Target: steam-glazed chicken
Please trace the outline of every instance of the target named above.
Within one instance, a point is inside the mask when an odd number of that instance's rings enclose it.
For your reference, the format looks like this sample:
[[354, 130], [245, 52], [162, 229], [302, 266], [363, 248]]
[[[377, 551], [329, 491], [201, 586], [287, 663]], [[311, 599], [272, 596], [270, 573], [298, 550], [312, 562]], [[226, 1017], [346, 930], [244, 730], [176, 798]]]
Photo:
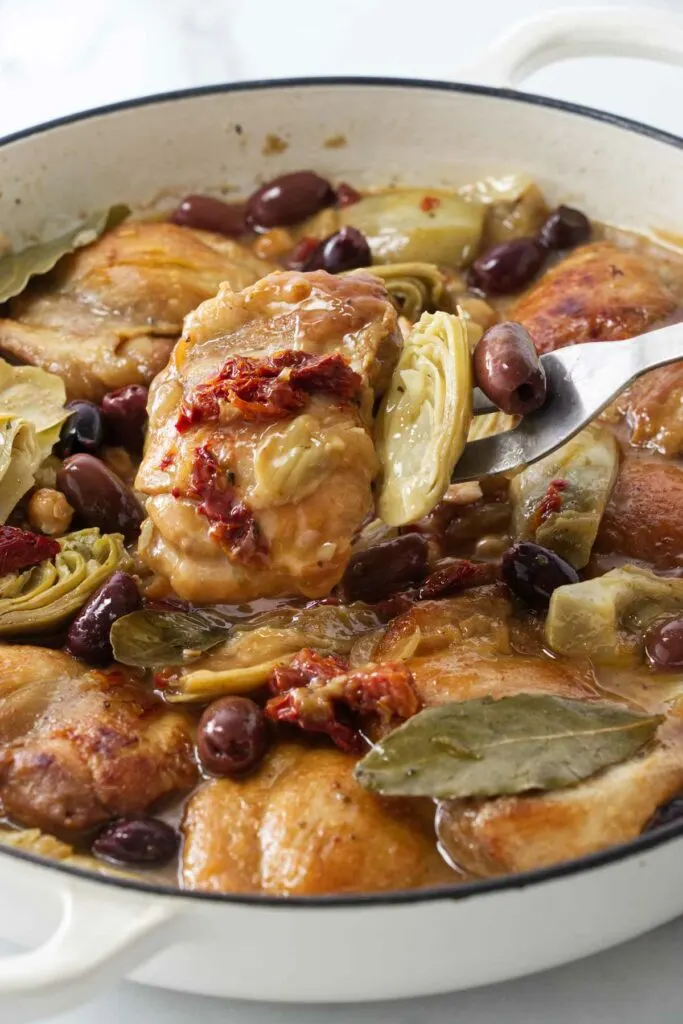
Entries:
[[[546, 400], [538, 353], [598, 340], [607, 363], [614, 343], [680, 317], [683, 306], [683, 254], [595, 222], [568, 206], [552, 209], [529, 178], [486, 179], [454, 192], [397, 188], [363, 194], [306, 169], [266, 184], [243, 203], [188, 195], [167, 222], [99, 220], [99, 240], [73, 253], [78, 233], [0, 257], [0, 348], [14, 363], [0, 361], [0, 591], [0, 756], [0, 842], [73, 864], [112, 864], [191, 889], [297, 897], [420, 889], [546, 866], [632, 840], [683, 812], [683, 363], [649, 373], [567, 445], [513, 475], [449, 485], [467, 439], [497, 432]], [[472, 384], [480, 386], [498, 411], [472, 420]]]
[[0, 321], [0, 352], [61, 375], [70, 398], [101, 399], [105, 393], [134, 382], [147, 384], [166, 364], [173, 344], [180, 333], [184, 316], [216, 291], [223, 281], [238, 289], [247, 286], [269, 268], [242, 246], [217, 234], [164, 223], [125, 222], [97, 242], [62, 260], [56, 270], [30, 287], [10, 303], [9, 318]]
[[190, 788], [196, 777], [190, 730], [182, 714], [165, 709], [123, 668], [93, 672], [65, 653], [36, 647], [0, 646], [0, 807], [2, 814], [23, 825], [61, 832], [86, 830], [116, 815], [141, 813], [161, 797]]
[[310, 597], [325, 596], [341, 576], [349, 556], [351, 540], [372, 510], [371, 485], [379, 467], [370, 433], [373, 400], [386, 386], [400, 344], [396, 313], [382, 284], [369, 277], [342, 278], [322, 273], [275, 273], [239, 294], [225, 286], [190, 317], [167, 370], [156, 379], [150, 398], [150, 438], [135, 486], [146, 495], [149, 520], [141, 538], [140, 553], [150, 567], [168, 579], [178, 596], [196, 602], [237, 602], [296, 592]]

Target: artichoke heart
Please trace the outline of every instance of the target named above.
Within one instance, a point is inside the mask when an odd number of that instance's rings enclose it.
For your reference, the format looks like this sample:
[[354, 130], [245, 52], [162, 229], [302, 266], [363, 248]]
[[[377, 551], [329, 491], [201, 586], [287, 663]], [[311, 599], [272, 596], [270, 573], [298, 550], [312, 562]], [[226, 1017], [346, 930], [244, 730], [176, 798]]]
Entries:
[[250, 506], [255, 509], [272, 507], [301, 501], [322, 486], [327, 478], [342, 465], [376, 465], [376, 458], [371, 438], [363, 426], [350, 420], [344, 411], [331, 407], [318, 410], [318, 415], [304, 413], [288, 423], [275, 425], [266, 431], [254, 454], [254, 471], [255, 485], [249, 495]]
[[531, 540], [554, 551], [577, 568], [582, 568], [588, 563], [602, 517], [619, 470], [619, 451], [616, 439], [606, 427], [593, 423], [552, 454], [525, 469], [513, 480], [510, 493], [514, 511], [514, 528], [517, 539]]
[[14, 367], [0, 358], [0, 522], [4, 523], [17, 503], [32, 486], [39, 467], [48, 456], [59, 436], [61, 425], [69, 414], [64, 408], [66, 397], [64, 383], [60, 377], [35, 367], [23, 366]]
[[594, 579], [560, 587], [553, 592], [545, 626], [545, 638], [552, 650], [566, 656], [587, 656], [598, 662], [612, 662], [633, 648], [634, 641], [661, 615], [683, 612], [683, 579], [660, 577], [645, 569], [634, 566], [623, 566]]
[[[483, 228], [485, 206], [474, 198], [470, 201], [451, 193], [436, 193], [427, 197], [424, 189], [410, 188], [392, 190], [365, 196], [355, 203], [337, 211], [341, 226], [350, 225], [360, 230], [368, 240], [374, 263], [392, 263], [423, 262], [458, 268], [471, 262], [478, 248]], [[425, 203], [426, 198], [432, 199], [431, 203]]]
[[373, 265], [371, 268], [346, 272], [352, 274], [369, 272], [382, 280], [398, 312], [413, 322], [419, 319], [423, 312], [432, 312], [438, 309], [450, 310], [449, 297], [445, 288], [446, 278], [442, 271], [434, 264], [420, 262]]
[[123, 537], [119, 534], [101, 535], [98, 529], [92, 528], [69, 534], [59, 539], [61, 550], [53, 559], [47, 560], [30, 569], [0, 577], [0, 636], [38, 633], [55, 628], [69, 619], [85, 602], [90, 595], [117, 569], [130, 569], [131, 561], [125, 549]]
[[378, 502], [378, 514], [389, 526], [398, 526], [415, 521], [428, 513], [441, 498], [449, 485], [453, 469], [465, 445], [472, 418], [472, 371], [466, 322], [461, 316], [440, 312], [432, 314], [425, 313], [409, 334], [375, 424], [375, 442], [383, 473]]
[[496, 412], [484, 414], [474, 417], [470, 426], [468, 437], [468, 442], [481, 439], [505, 432], [514, 428], [518, 424], [520, 417], [498, 411]]
[[168, 680], [164, 699], [174, 702], [203, 701], [218, 696], [251, 691], [263, 685], [275, 667], [289, 662], [304, 647], [311, 647], [324, 654], [349, 654], [357, 638], [376, 631], [381, 622], [371, 608], [359, 602], [345, 606], [319, 606], [308, 609], [284, 609], [265, 614], [244, 627], [236, 626], [228, 639], [192, 665], [192, 669]]

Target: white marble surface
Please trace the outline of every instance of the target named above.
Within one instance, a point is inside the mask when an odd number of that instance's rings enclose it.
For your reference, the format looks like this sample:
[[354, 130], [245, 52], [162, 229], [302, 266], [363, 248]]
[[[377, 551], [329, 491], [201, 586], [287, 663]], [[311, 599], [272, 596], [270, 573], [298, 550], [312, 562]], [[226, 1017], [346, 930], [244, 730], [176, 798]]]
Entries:
[[[329, 73], [457, 77], [457, 66], [482, 49], [496, 34], [521, 18], [543, 10], [574, 7], [570, 0], [484, 0], [469, 5], [457, 0], [316, 0], [83, 0], [0, 0], [0, 135], [62, 114], [142, 94], [233, 79]], [[681, 1021], [680, 961], [683, 919], [618, 949], [542, 975], [490, 988], [425, 1000], [354, 1007], [280, 1007], [199, 999], [123, 984], [81, 1010], [51, 1018], [48, 1024], [118, 1024], [123, 1020], [180, 1024], [194, 1018], [206, 1024], [320, 1024], [455, 1024], [641, 1024], [646, 1020], [667, 1024]], [[683, 72], [643, 62], [594, 60], [567, 63], [532, 77], [528, 89], [597, 106], [683, 134]], [[682, 11], [683, 0], [649, 0], [649, 6]], [[226, 935], [226, 956], [233, 937]]]

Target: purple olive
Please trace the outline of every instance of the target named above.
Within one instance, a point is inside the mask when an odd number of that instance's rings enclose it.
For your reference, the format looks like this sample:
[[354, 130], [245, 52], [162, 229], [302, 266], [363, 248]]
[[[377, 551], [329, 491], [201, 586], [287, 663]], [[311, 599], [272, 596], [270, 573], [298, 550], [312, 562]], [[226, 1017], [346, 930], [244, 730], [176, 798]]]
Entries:
[[335, 203], [336, 194], [329, 182], [311, 170], [303, 170], [282, 175], [268, 182], [252, 194], [246, 205], [246, 220], [249, 226], [258, 229], [268, 229], [278, 226], [292, 225], [304, 220], [322, 209]]
[[659, 670], [673, 670], [683, 668], [683, 618], [677, 618], [664, 621], [660, 620], [652, 625], [648, 630], [644, 639], [644, 646], [646, 657], [652, 668]]
[[193, 194], [185, 197], [171, 214], [169, 220], [176, 225], [189, 227], [194, 229], [210, 231], [232, 237], [236, 237], [244, 233], [246, 229], [245, 217], [246, 211], [246, 202], [227, 203], [213, 197], [203, 195]]
[[212, 775], [240, 775], [255, 767], [262, 758], [267, 746], [268, 736], [265, 718], [262, 710], [257, 704], [245, 697], [230, 696], [215, 701], [207, 707], [200, 718], [197, 734], [197, 749], [200, 761], [205, 770]]
[[508, 549], [503, 556], [501, 570], [502, 579], [516, 596], [532, 608], [541, 609], [547, 608], [552, 594], [558, 587], [579, 582], [578, 572], [571, 565], [552, 551], [534, 543], [528, 542], [519, 542]]
[[168, 862], [176, 856], [179, 845], [178, 833], [168, 824], [158, 819], [139, 816], [141, 817], [123, 817], [113, 821], [102, 830], [92, 844], [92, 853], [100, 859], [117, 864], [150, 865], [160, 865]]
[[548, 217], [541, 228], [539, 235], [539, 242], [550, 250], [563, 250], [575, 247], [589, 241], [591, 236], [591, 225], [589, 219], [580, 210], [560, 204]]
[[109, 664], [114, 658], [110, 640], [111, 625], [120, 617], [137, 610], [143, 605], [138, 587], [132, 575], [117, 570], [89, 599], [73, 621], [68, 631], [66, 647], [69, 652], [89, 664], [100, 666]]
[[369, 245], [365, 237], [358, 229], [347, 226], [327, 238], [322, 244], [319, 258], [323, 269], [333, 274], [369, 266], [372, 262], [372, 257]]
[[408, 533], [394, 539], [380, 543], [356, 554], [350, 559], [341, 584], [346, 601], [379, 602], [396, 591], [422, 581], [427, 574], [428, 544], [425, 538], [417, 533]]
[[490, 400], [507, 414], [524, 415], [539, 408], [544, 403], [546, 395], [546, 376], [530, 336], [521, 324], [510, 321], [496, 324], [487, 330], [476, 345], [473, 356], [473, 367], [476, 383]]
[[502, 295], [516, 292], [528, 284], [540, 270], [546, 255], [546, 250], [538, 240], [533, 238], [517, 238], [497, 244], [487, 250], [475, 260], [470, 269], [470, 279], [472, 284], [487, 294]]
[[94, 454], [99, 448], [103, 441], [103, 425], [100, 409], [92, 402], [85, 400], [76, 400], [67, 404], [66, 408], [72, 411], [62, 426], [59, 440], [55, 447], [55, 454], [62, 459], [79, 452]]
[[136, 497], [120, 478], [100, 460], [89, 454], [76, 454], [65, 461], [57, 477], [57, 485], [86, 526], [97, 527], [104, 533], [121, 532], [129, 543], [135, 540], [144, 517], [144, 512]]
[[144, 385], [131, 384], [109, 393], [102, 400], [102, 414], [108, 442], [120, 445], [134, 453], [140, 453], [143, 447], [147, 422], [147, 412], [148, 390]]

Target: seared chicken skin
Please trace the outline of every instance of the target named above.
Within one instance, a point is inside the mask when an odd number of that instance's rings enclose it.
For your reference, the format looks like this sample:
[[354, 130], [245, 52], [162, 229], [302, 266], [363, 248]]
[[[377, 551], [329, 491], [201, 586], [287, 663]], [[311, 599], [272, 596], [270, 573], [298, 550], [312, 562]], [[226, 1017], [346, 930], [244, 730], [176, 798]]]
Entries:
[[675, 313], [679, 302], [661, 279], [654, 262], [632, 251], [619, 248], [610, 242], [600, 242], [579, 248], [544, 275], [536, 285], [518, 299], [509, 312], [510, 319], [520, 322], [527, 328], [539, 353], [586, 342], [623, 340], [641, 334]]
[[191, 733], [184, 717], [155, 701], [141, 684], [120, 667], [105, 671], [91, 671], [65, 653], [37, 647], [3, 645], [0, 649], [0, 813], [25, 826], [60, 831], [88, 829], [116, 815], [143, 813], [157, 798], [191, 787], [196, 777]]
[[190, 800], [185, 814], [182, 878], [188, 888], [214, 892], [262, 892], [271, 895], [311, 895], [386, 891], [446, 883], [457, 878], [435, 849], [431, 808], [428, 801], [380, 799], [362, 789], [352, 777], [355, 758], [333, 749], [309, 749], [292, 745], [281, 745], [268, 756], [256, 775], [244, 780], [215, 779], [205, 784]]
[[[668, 320], [681, 317], [680, 301], [663, 280], [656, 259], [604, 242], [581, 247], [543, 276], [540, 281], [516, 302], [510, 310], [510, 318], [527, 326], [538, 352], [544, 353], [566, 346], [587, 342], [624, 340], [641, 334]], [[632, 445], [651, 448], [668, 455], [683, 453], [683, 364], [677, 363], [648, 373], [618, 399], [616, 409], [627, 418]]]
[[269, 271], [270, 267], [235, 242], [216, 234], [176, 226], [170, 223], [132, 222], [122, 224], [94, 243], [61, 260], [54, 272], [34, 282], [24, 293], [10, 303], [9, 318], [0, 321], [0, 352], [58, 374], [65, 380], [68, 397], [98, 400], [107, 392], [131, 383], [148, 383], [166, 365], [172, 346], [181, 332], [183, 317], [201, 302], [216, 293], [222, 281], [239, 290]]
[[396, 313], [382, 284], [369, 276], [335, 277], [323, 272], [307, 273], [274, 273], [238, 294], [227, 286], [186, 319], [184, 333], [166, 370], [155, 379], [149, 402], [150, 426], [147, 446], [135, 486], [149, 496], [139, 552], [150, 567], [169, 581], [179, 597], [201, 603], [246, 601], [291, 592], [313, 597], [326, 595], [341, 576], [349, 557], [351, 539], [373, 508], [371, 485], [379, 467], [370, 432], [373, 400], [386, 387], [400, 344]]

